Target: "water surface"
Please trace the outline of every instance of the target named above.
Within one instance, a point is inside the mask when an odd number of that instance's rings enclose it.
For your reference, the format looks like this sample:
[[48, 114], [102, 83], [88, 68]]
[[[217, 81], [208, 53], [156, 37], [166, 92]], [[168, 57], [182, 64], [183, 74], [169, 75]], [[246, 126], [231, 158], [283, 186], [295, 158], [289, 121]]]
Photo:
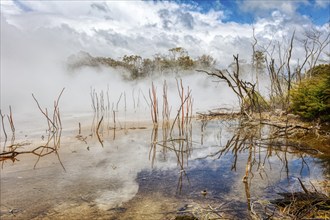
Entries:
[[[156, 129], [148, 122], [139, 121], [120, 123], [115, 130], [105, 121], [99, 131], [99, 139], [95, 132], [98, 120], [86, 117], [69, 117], [62, 123], [68, 126], [61, 133], [60, 145], [58, 156], [54, 153], [41, 157], [34, 169], [38, 156], [31, 154], [17, 155], [17, 161], [6, 160], [1, 171], [1, 219], [121, 219], [171, 219], [178, 215], [188, 214], [202, 217], [208, 214], [237, 219], [248, 218], [251, 208], [256, 212], [261, 203], [265, 207], [267, 202], [278, 197], [277, 192], [288, 192], [301, 191], [298, 177], [308, 186], [310, 181], [315, 183], [327, 178], [328, 161], [319, 159], [319, 155], [314, 152], [303, 152], [280, 143], [284, 143], [282, 139], [270, 139], [272, 128], [257, 125], [240, 127], [240, 123], [237, 119], [227, 120], [194, 120], [186, 126], [185, 133], [180, 135], [175, 125], [171, 134], [171, 128], [160, 125]], [[13, 143], [31, 143], [16, 150], [27, 150], [46, 143], [48, 133], [40, 129], [19, 131]], [[80, 134], [78, 128], [78, 121], [82, 124]], [[9, 147], [10, 141], [0, 143]]]

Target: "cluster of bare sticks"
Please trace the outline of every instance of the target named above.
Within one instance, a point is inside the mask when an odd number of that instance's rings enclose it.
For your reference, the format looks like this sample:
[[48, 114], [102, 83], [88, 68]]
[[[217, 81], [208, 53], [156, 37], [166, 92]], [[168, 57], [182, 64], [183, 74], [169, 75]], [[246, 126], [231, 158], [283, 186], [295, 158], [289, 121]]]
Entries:
[[[29, 143], [13, 143], [7, 147], [9, 150], [8, 152], [5, 147], [2, 153], [0, 153], [0, 161], [5, 161], [9, 159], [14, 162], [18, 159], [16, 157], [21, 154], [33, 154], [39, 157], [38, 158], [34, 166], [35, 168], [41, 157], [45, 156], [54, 152], [56, 155], [60, 163], [64, 170], [65, 169], [61, 161], [59, 156], [58, 151], [60, 147], [61, 139], [62, 125], [60, 111], [59, 106], [59, 102], [62, 94], [65, 88], [63, 88], [58, 97], [54, 102], [54, 107], [52, 115], [50, 115], [47, 109], [43, 110], [35, 96], [32, 93], [32, 96], [41, 112], [47, 120], [48, 130], [47, 129], [48, 135], [47, 142], [43, 145], [41, 145], [31, 150], [27, 150], [23, 151], [19, 148], [26, 145], [29, 145]], [[13, 117], [11, 111], [10, 110], [9, 122], [14, 134], [14, 130]], [[4, 124], [2, 119], [2, 127], [4, 128]], [[2, 113], [1, 116], [3, 118]]]
[[[165, 160], [168, 150], [175, 153], [180, 170], [177, 190], [181, 192], [183, 184], [183, 177], [185, 176], [189, 184], [191, 183], [185, 169], [185, 165], [188, 161], [192, 147], [192, 128], [191, 124], [193, 101], [190, 88], [188, 87], [186, 93], [182, 81], [177, 80], [177, 86], [180, 103], [176, 116], [171, 125], [170, 124], [170, 117], [171, 109], [169, 106], [167, 91], [168, 88], [165, 80], [163, 84], [163, 88], [162, 125], [162, 141], [158, 141], [158, 124], [159, 120], [158, 115], [158, 102], [156, 88], [152, 82], [152, 88], [149, 92], [149, 96], [151, 103], [151, 115], [154, 125], [151, 136], [151, 146], [149, 154], [149, 158], [153, 166], [155, 162], [157, 145], [163, 148], [161, 152]], [[178, 129], [178, 136], [180, 137], [173, 138], [173, 135], [176, 125]]]
[[[128, 107], [127, 104], [128, 96], [125, 91], [120, 93], [118, 99], [110, 100], [109, 85], [107, 88], [106, 93], [102, 90], [98, 92], [93, 88], [90, 89], [91, 105], [94, 112], [93, 122], [91, 128], [91, 134], [92, 138], [95, 134], [102, 147], [103, 145], [103, 140], [104, 132], [109, 132], [111, 129], [113, 132], [113, 141], [116, 137], [116, 130], [120, 130], [124, 129], [126, 133], [129, 128], [127, 128], [126, 120]], [[141, 94], [145, 101], [148, 108], [150, 105], [142, 90], [140, 88], [136, 94], [135, 89], [133, 89], [131, 94], [132, 94], [133, 107], [135, 112], [141, 107]], [[76, 138], [86, 143], [87, 136], [82, 136], [81, 131], [81, 125], [79, 122], [79, 133]], [[119, 120], [119, 114], [122, 118], [124, 115], [124, 120], [123, 125]]]
[[[118, 118], [119, 108], [119, 104], [124, 96], [124, 104], [125, 118], [126, 116], [127, 107], [126, 100], [126, 93], [121, 93], [116, 103], [112, 102], [110, 105], [109, 87], [108, 85], [106, 94], [102, 89], [99, 93], [95, 91], [92, 87], [90, 93], [92, 103], [92, 107], [94, 111], [94, 115], [92, 125], [91, 127], [92, 137], [95, 133], [99, 142], [103, 147], [103, 142], [102, 137], [105, 130], [107, 131], [112, 130], [114, 131], [114, 135], [113, 136], [115, 140], [115, 131], [117, 129]], [[113, 122], [111, 126], [110, 120]], [[105, 93], [107, 98], [105, 100]], [[121, 125], [119, 122], [119, 124], [121, 130]]]
[[[92, 103], [92, 108], [94, 112], [94, 115], [92, 124], [91, 129], [92, 135], [96, 133], [98, 140], [103, 147], [103, 140], [101, 139], [102, 133], [103, 135], [104, 127], [103, 122], [105, 117], [107, 119], [108, 123], [107, 127], [109, 127], [109, 123], [111, 113], [110, 112], [110, 104], [109, 91], [109, 87], [107, 87], [107, 91], [105, 93], [102, 89], [99, 93], [96, 90], [91, 87], [90, 91], [90, 95]], [[80, 127], [81, 126], [79, 122], [79, 129]], [[105, 96], [106, 94], [106, 98], [105, 100]], [[114, 116], [114, 120], [115, 122], [115, 118]], [[86, 142], [85, 140], [84, 138], [84, 142]], [[113, 106], [112, 109], [114, 108]]]
[[179, 175], [177, 187], [177, 192], [181, 193], [184, 181], [184, 176], [187, 180], [188, 184], [190, 184], [189, 178], [185, 168], [188, 164], [188, 158], [190, 157], [192, 148], [191, 129], [193, 127], [190, 127], [190, 132], [186, 133], [186, 138], [168, 138], [169, 132], [168, 128], [162, 129], [163, 135], [162, 140], [158, 140], [158, 126], [154, 126], [152, 130], [151, 137], [151, 142], [149, 154], [149, 158], [152, 167], [154, 166], [157, 152], [159, 152], [159, 148], [157, 151], [157, 146], [161, 148], [160, 152], [165, 161], [167, 158], [167, 154], [170, 152], [174, 153], [176, 157], [179, 170]]
[[95, 89], [91, 88], [90, 94], [92, 103], [92, 107], [94, 111], [97, 116], [104, 115], [108, 110], [109, 112], [110, 107], [109, 94], [109, 88], [108, 88], [106, 93], [107, 99], [107, 103], [105, 103], [104, 92], [103, 90], [99, 93], [96, 92]]
[[283, 219], [329, 219], [330, 203], [330, 197], [322, 192], [317, 190], [315, 186], [310, 182], [312, 190], [308, 190], [306, 186], [305, 186], [300, 178], [297, 178], [303, 191], [295, 192], [291, 192], [277, 193], [284, 198], [276, 199], [270, 202], [278, 207], [279, 211], [278, 215]]
[[171, 131], [171, 135], [172, 133], [175, 122], [177, 120], [178, 127], [179, 131], [179, 136], [184, 136], [186, 129], [184, 128], [187, 128], [189, 124], [191, 124], [192, 115], [193, 99], [192, 101], [191, 91], [188, 85], [187, 94], [185, 94], [183, 85], [182, 80], [181, 78], [180, 80], [180, 84], [178, 80], [177, 81], [177, 86], [178, 92], [180, 99], [180, 104], [181, 104], [178, 110], [178, 112], [174, 121], [172, 125]]
[[[186, 93], [182, 81], [182, 79], [180, 79], [180, 83], [177, 79], [177, 85], [178, 93], [180, 100], [180, 105], [177, 111], [176, 117], [172, 123], [170, 133], [172, 135], [173, 130], [176, 124], [179, 130], [179, 136], [184, 136], [186, 128], [191, 124], [192, 115], [193, 101], [190, 90], [189, 85]], [[149, 89], [149, 95], [151, 106], [151, 116], [154, 126], [158, 126], [159, 119], [158, 100], [157, 93], [157, 89], [153, 83], [150, 91]], [[163, 104], [162, 111], [163, 127], [169, 127], [171, 109], [169, 105], [167, 93], [168, 88], [166, 79], [163, 84]]]
[[221, 70], [217, 69], [214, 71], [210, 72], [203, 70], [196, 70], [199, 72], [203, 72], [210, 76], [215, 77], [226, 82], [228, 85], [236, 95], [239, 101], [241, 114], [249, 117], [247, 118], [252, 118], [252, 114], [255, 112], [261, 113], [264, 109], [269, 107], [267, 103], [259, 93], [256, 89], [256, 83], [248, 82], [242, 79], [240, 71], [239, 60], [239, 56], [237, 53], [236, 57], [234, 54], [233, 56], [235, 64], [235, 69], [231, 73], [227, 70]]
[[15, 138], [15, 128], [13, 118], [12, 109], [10, 105], [9, 108], [9, 115], [2, 114], [2, 112], [0, 108], [0, 112], [2, 127], [5, 138], [5, 143], [7, 140], [8, 136], [5, 129], [5, 121], [4, 119], [7, 115], [8, 122], [10, 126], [10, 128], [12, 132], [12, 140], [10, 141], [14, 142]]

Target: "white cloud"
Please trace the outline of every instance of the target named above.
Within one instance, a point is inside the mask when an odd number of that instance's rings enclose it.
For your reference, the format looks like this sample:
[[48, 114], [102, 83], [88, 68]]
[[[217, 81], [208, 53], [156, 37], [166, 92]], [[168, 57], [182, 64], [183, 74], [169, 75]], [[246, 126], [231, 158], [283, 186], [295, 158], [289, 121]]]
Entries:
[[[197, 10], [190, 10], [194, 6], [181, 5], [171, 2], [132, 1], [128, 2], [120, 1], [70, 1], [66, 2], [58, 1], [24, 1], [25, 5], [33, 11], [25, 13], [11, 2], [2, 3], [2, 15], [7, 22], [17, 27], [36, 41], [51, 42], [56, 46], [56, 51], [65, 50], [65, 54], [85, 50], [94, 55], [101, 55], [117, 58], [127, 54], [138, 54], [149, 57], [156, 53], [163, 53], [172, 47], [181, 46], [185, 48], [194, 56], [206, 53], [217, 55], [224, 52], [216, 51], [215, 48], [229, 49], [228, 59], [231, 58], [231, 53], [237, 53], [248, 54], [249, 50], [244, 53], [235, 41], [225, 43], [221, 41], [216, 42], [217, 37], [237, 39], [252, 39], [252, 25], [230, 22], [224, 23], [220, 21], [224, 16], [224, 11], [217, 11], [211, 10], [207, 13], [202, 13]], [[270, 16], [257, 19], [254, 25], [258, 36], [264, 38], [282, 38], [289, 35], [293, 29], [300, 31], [313, 24], [307, 18], [293, 14], [298, 4], [305, 3], [307, 1], [243, 1], [241, 7], [247, 10], [273, 10]], [[47, 49], [51, 50], [52, 45], [48, 45]], [[225, 56], [220, 59], [226, 60]]]
[[[184, 47], [193, 58], [205, 54], [209, 54], [215, 58], [220, 68], [227, 67], [233, 60], [232, 54], [239, 54], [240, 58], [249, 62], [251, 58], [252, 46], [252, 25], [221, 21], [225, 12], [212, 10], [207, 13], [202, 13], [187, 6], [180, 9], [180, 5], [170, 2], [133, 1], [127, 2], [118, 1], [88, 2], [69, 1], [64, 3], [55, 1], [23, 1], [31, 12], [25, 12], [11, 2], [1, 1], [1, 63], [7, 65], [1, 66], [1, 91], [14, 91], [9, 85], [14, 86], [21, 74], [34, 71], [39, 73], [32, 80], [44, 79], [43, 71], [56, 74], [57, 70], [47, 71], [47, 65], [54, 61], [58, 62], [65, 61], [68, 56], [83, 50], [94, 56], [105, 56], [117, 59], [127, 54], [138, 54], [144, 57], [151, 57], [157, 53], [168, 54], [168, 49], [179, 46]], [[254, 25], [259, 43], [266, 44], [271, 40], [281, 41], [289, 38], [295, 29], [297, 36], [302, 36], [303, 32], [316, 26], [307, 17], [297, 16], [293, 14], [288, 14], [280, 10], [274, 10], [269, 16], [257, 19]], [[315, 27], [324, 32], [329, 31], [328, 27]], [[21, 87], [28, 80], [24, 77], [25, 82], [20, 82]], [[29, 86], [29, 94], [34, 86]], [[256, 6], [252, 1], [251, 9]], [[261, 4], [260, 8], [269, 6]], [[11, 99], [6, 97], [8, 103]], [[281, 8], [285, 7], [284, 2]], [[296, 59], [299, 54], [295, 54]]]
[[330, 1], [328, 0], [315, 0], [316, 5], [322, 8], [324, 8], [329, 7], [330, 3]]
[[19, 14], [21, 11], [21, 9], [20, 9], [15, 5], [13, 1], [1, 1], [0, 5], [1, 7], [1, 15], [2, 13], [11, 14]]
[[295, 13], [297, 9], [300, 4], [309, 4], [307, 0], [284, 1], [282, 0], [261, 0], [263, 1], [257, 0], [242, 0], [240, 5], [239, 5], [242, 10], [244, 11], [248, 11], [255, 14], [260, 14], [264, 15], [274, 10], [278, 10], [287, 14], [291, 14], [291, 15]]

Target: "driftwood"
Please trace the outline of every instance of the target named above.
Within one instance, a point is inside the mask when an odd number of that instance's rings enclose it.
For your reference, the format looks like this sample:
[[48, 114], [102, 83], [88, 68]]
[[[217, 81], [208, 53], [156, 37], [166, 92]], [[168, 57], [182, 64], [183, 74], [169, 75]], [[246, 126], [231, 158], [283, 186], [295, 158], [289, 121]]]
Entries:
[[[52, 153], [55, 151], [56, 151], [56, 149], [52, 147], [42, 146], [40, 146], [30, 151], [18, 151], [14, 150], [6, 152], [4, 152], [0, 153], [0, 161], [4, 161], [9, 159], [13, 161], [13, 162], [17, 160], [17, 158], [16, 157], [21, 154], [33, 154], [37, 156], [42, 157]], [[43, 150], [45, 149], [50, 150], [44, 153], [43, 151], [39, 152], [37, 151], [41, 149]]]
[[283, 197], [283, 198], [278, 199], [271, 201], [271, 203], [283, 208], [284, 214], [289, 215], [294, 219], [300, 219], [305, 218], [311, 216], [317, 216], [319, 212], [324, 214], [324, 212], [329, 213], [330, 211], [330, 198], [326, 195], [319, 192], [314, 188], [316, 190], [313, 192], [308, 190], [304, 185], [300, 179], [298, 178], [300, 184], [303, 190], [302, 192], [282, 193], [277, 193]]
[[287, 128], [294, 129], [299, 129], [310, 130], [314, 128], [309, 126], [309, 127], [301, 125], [294, 124], [290, 124], [278, 122], [275, 122], [263, 120], [259, 122], [261, 123], [260, 124], [273, 126], [281, 129], [289, 129]]
[[[12, 140], [12, 144], [9, 146], [4, 146], [4, 150], [0, 154], [0, 159], [3, 163], [7, 160], [12, 160], [13, 162], [18, 161], [17, 156], [23, 154], [32, 154], [37, 156], [38, 158], [33, 168], [35, 168], [41, 157], [48, 155], [52, 153], [55, 153], [63, 169], [65, 169], [60, 159], [58, 152], [60, 145], [61, 138], [62, 126], [59, 108], [59, 102], [63, 92], [64, 87], [57, 98], [54, 102], [54, 108], [52, 116], [49, 115], [47, 108], [43, 110], [35, 96], [32, 93], [32, 96], [36, 103], [38, 108], [47, 120], [48, 128], [48, 139], [46, 143], [31, 150], [20, 150], [19, 147], [31, 144], [29, 143], [14, 143], [14, 140]], [[12, 117], [11, 106], [10, 108], [10, 116], [8, 116], [9, 121], [11, 126], [11, 129], [14, 135], [15, 128], [13, 121], [13, 115]], [[3, 116], [0, 112], [2, 120]], [[41, 139], [44, 139], [43, 134]]]

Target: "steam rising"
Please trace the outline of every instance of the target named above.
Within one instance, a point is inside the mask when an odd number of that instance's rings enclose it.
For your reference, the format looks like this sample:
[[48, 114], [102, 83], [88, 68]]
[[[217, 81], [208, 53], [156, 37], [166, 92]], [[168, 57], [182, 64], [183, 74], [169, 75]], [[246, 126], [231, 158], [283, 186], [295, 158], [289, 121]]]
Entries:
[[[68, 71], [66, 61], [69, 56], [76, 53], [80, 48], [75, 45], [71, 45], [71, 41], [61, 41], [61, 39], [55, 39], [51, 30], [42, 32], [40, 36], [19, 30], [2, 19], [1, 24], [4, 31], [0, 32], [3, 40], [1, 50], [2, 54], [1, 59], [1, 108], [5, 112], [10, 104], [13, 110], [13, 115], [25, 114], [39, 111], [38, 110], [31, 96], [32, 92], [43, 106], [51, 110], [54, 100], [58, 95], [62, 88], [66, 88], [60, 102], [61, 113], [75, 113], [92, 112], [90, 92], [92, 88], [99, 93], [109, 91], [109, 99], [111, 107], [116, 106], [120, 96], [126, 95], [126, 108], [128, 117], [137, 111], [143, 113], [145, 118], [149, 119], [149, 109], [148, 105], [149, 99], [148, 93], [153, 81], [156, 85], [159, 98], [161, 101], [163, 80], [166, 80], [169, 87], [169, 91], [168, 98], [173, 109], [177, 108], [179, 99], [176, 82], [178, 75], [169, 75], [165, 77], [155, 73], [157, 77], [134, 81], [124, 80], [122, 76], [123, 71], [111, 68], [82, 68], [73, 72]], [[203, 74], [193, 71], [189, 74], [185, 74], [182, 78], [185, 87], [190, 87], [194, 101], [194, 107], [195, 111], [203, 111], [226, 104], [234, 108], [236, 99], [229, 89], [227, 89], [225, 84], [212, 82], [210, 78]], [[120, 98], [119, 109], [120, 114], [124, 112], [124, 98]], [[172, 109], [172, 116], [175, 114]]]
[[[100, 93], [109, 90], [111, 106], [116, 105], [120, 96], [125, 94], [127, 115], [133, 117], [133, 113], [139, 110], [145, 117], [149, 117], [148, 105], [143, 94], [149, 102], [148, 93], [152, 80], [155, 84], [160, 98], [162, 85], [165, 79], [169, 87], [169, 98], [171, 109], [176, 109], [178, 97], [175, 78], [182, 78], [185, 87], [190, 87], [194, 101], [194, 111], [205, 111], [213, 108], [225, 106], [231, 108], [237, 107], [237, 99], [224, 83], [214, 82], [208, 76], [194, 72], [180, 76], [174, 75], [162, 76], [136, 81], [123, 80], [121, 71], [109, 68], [83, 68], [72, 73], [67, 70], [66, 61], [68, 57], [81, 51], [85, 51], [94, 56], [101, 56], [119, 59], [125, 55], [136, 54], [146, 58], [150, 58], [157, 53], [164, 54], [168, 53], [168, 49], [179, 46], [185, 48], [191, 57], [195, 58], [204, 54], [210, 55], [216, 59], [218, 68], [227, 68], [232, 62], [232, 54], [239, 54], [243, 64], [250, 63], [252, 51], [252, 25], [230, 22], [224, 23], [218, 21], [225, 17], [223, 13], [211, 11], [205, 14], [191, 10], [185, 6], [180, 12], [178, 4], [169, 2], [159, 3], [141, 2], [125, 4], [118, 2], [95, 3], [83, 2], [78, 7], [73, 3], [54, 2], [45, 4], [30, 2], [23, 3], [25, 12], [19, 11], [13, 3], [8, 2], [2, 3], [1, 26], [1, 108], [5, 114], [10, 104], [14, 115], [28, 114], [35, 113], [37, 109], [30, 94], [33, 93], [44, 107], [51, 108], [55, 99], [62, 88], [66, 88], [60, 103], [61, 112], [66, 113], [92, 112], [90, 94], [91, 88]], [[282, 42], [284, 38], [290, 35], [295, 28], [297, 38], [302, 37], [305, 29], [312, 28], [313, 24], [306, 17], [301, 20], [288, 19], [285, 13], [277, 11], [266, 19], [258, 19], [253, 26], [260, 45], [267, 45], [270, 40], [278, 40]], [[297, 48], [298, 52], [293, 54], [293, 63], [296, 62], [304, 48]], [[327, 32], [327, 25], [314, 27], [321, 32]], [[120, 114], [124, 112], [124, 98], [119, 102]], [[250, 68], [245, 68], [246, 77], [251, 77]], [[129, 12], [134, 10], [140, 16], [133, 16]], [[266, 85], [260, 89], [267, 91], [267, 83], [260, 83]], [[139, 109], [136, 109], [138, 100], [140, 101]]]

